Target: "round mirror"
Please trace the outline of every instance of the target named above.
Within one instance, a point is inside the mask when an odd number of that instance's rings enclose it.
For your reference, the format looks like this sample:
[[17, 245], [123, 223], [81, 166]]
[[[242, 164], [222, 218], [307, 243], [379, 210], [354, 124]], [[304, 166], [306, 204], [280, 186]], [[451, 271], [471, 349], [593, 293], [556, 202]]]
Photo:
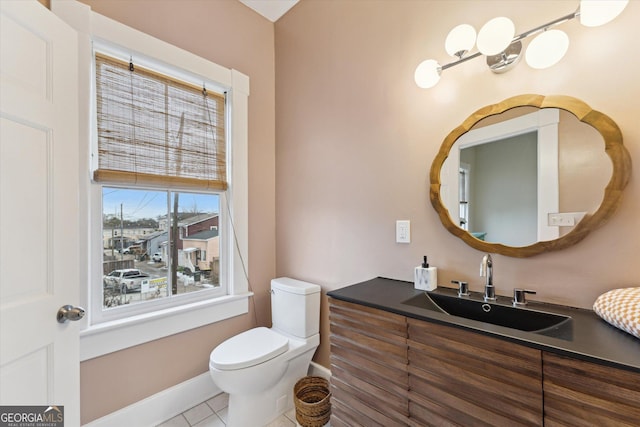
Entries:
[[629, 179], [631, 167], [629, 155], [622, 143], [621, 132], [613, 120], [577, 99], [565, 96], [520, 95], [476, 111], [446, 137], [432, 165], [430, 177], [430, 199], [444, 226], [471, 246], [483, 251], [517, 257], [527, 257], [546, 251], [562, 249], [580, 241], [593, 229], [605, 222], [619, 204], [622, 192]]

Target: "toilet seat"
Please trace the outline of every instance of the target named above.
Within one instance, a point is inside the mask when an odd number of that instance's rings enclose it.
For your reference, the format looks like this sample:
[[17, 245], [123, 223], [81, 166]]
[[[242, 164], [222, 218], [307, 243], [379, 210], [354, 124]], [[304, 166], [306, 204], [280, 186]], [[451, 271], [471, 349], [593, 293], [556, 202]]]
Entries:
[[220, 370], [236, 370], [245, 368], [265, 362], [283, 353], [287, 350], [289, 341], [287, 338], [265, 327], [259, 327], [244, 332], [225, 341], [216, 347], [212, 352], [210, 358], [210, 366]]

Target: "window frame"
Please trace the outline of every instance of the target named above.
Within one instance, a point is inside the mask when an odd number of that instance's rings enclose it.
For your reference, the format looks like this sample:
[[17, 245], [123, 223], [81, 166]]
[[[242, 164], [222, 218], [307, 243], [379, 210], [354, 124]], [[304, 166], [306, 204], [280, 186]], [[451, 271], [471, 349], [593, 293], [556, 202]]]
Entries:
[[[100, 267], [95, 266], [90, 281], [90, 324], [94, 325], [139, 316], [158, 311], [223, 296], [229, 293], [228, 272], [231, 267], [228, 240], [228, 233], [224, 231], [232, 224], [227, 217], [229, 211], [226, 201], [230, 188], [224, 191], [198, 191], [191, 188], [174, 186], [168, 187], [161, 185], [156, 186], [146, 185], [133, 186], [107, 182], [96, 182], [93, 178], [95, 170], [99, 169], [98, 158], [98, 144], [96, 90], [96, 55], [100, 54], [126, 61], [127, 56], [132, 57], [137, 65], [150, 71], [162, 74], [174, 79], [183, 81], [194, 86], [205, 85], [208, 91], [220, 93], [226, 97], [225, 93], [230, 89], [204, 76], [198, 75], [181, 68], [176, 64], [164, 63], [128, 48], [124, 50], [118, 46], [102, 40], [94, 40], [92, 44], [92, 56], [91, 71], [92, 85], [91, 108], [91, 122], [92, 136], [91, 140], [90, 191], [97, 191], [100, 195], [99, 214], [97, 206], [92, 206], [92, 215], [100, 215], [100, 233], [102, 237], [102, 217], [104, 212], [102, 204], [102, 195], [103, 187], [114, 187], [130, 189], [167, 191], [174, 192], [196, 192], [200, 194], [215, 194], [219, 196], [219, 223], [224, 225], [220, 238], [220, 287], [200, 292], [177, 295], [150, 301], [104, 309], [102, 287], [97, 291], [98, 281], [102, 284], [102, 251], [100, 251]], [[230, 175], [233, 158], [231, 154], [233, 142], [232, 136], [229, 130], [232, 108], [225, 99], [225, 136], [227, 148], [227, 175]], [[93, 253], [92, 249], [98, 250], [97, 241], [92, 241], [89, 253]], [[92, 226], [90, 230], [92, 238], [96, 240], [97, 232]], [[179, 238], [183, 239], [183, 230], [179, 228]], [[91, 262], [97, 262], [97, 258]]]
[[[253, 294], [249, 292], [246, 271], [248, 264], [248, 114], [249, 77], [238, 71], [224, 67], [96, 13], [87, 5], [77, 2], [52, 0], [51, 10], [77, 31], [79, 43], [78, 61], [80, 94], [79, 141], [81, 183], [81, 215], [79, 227], [86, 239], [80, 242], [80, 252], [86, 262], [82, 264], [80, 273], [81, 283], [90, 283], [80, 290], [80, 301], [89, 309], [85, 318], [80, 321], [80, 361], [86, 360], [239, 315], [248, 313], [248, 298]], [[86, 143], [97, 144], [95, 132], [94, 46], [122, 53], [132, 52], [158, 66], [157, 71], [172, 75], [165, 70], [175, 68], [217, 84], [207, 89], [227, 92], [227, 152], [229, 189], [220, 197], [220, 229], [228, 228], [229, 232], [220, 234], [221, 251], [228, 253], [225, 271], [227, 287], [226, 295], [187, 303], [154, 311], [96, 323], [92, 301], [98, 300], [102, 307], [102, 251], [96, 251], [96, 240], [102, 241], [102, 186], [91, 182], [90, 172], [97, 160], [91, 157], [94, 147]], [[101, 295], [95, 296], [97, 288]]]

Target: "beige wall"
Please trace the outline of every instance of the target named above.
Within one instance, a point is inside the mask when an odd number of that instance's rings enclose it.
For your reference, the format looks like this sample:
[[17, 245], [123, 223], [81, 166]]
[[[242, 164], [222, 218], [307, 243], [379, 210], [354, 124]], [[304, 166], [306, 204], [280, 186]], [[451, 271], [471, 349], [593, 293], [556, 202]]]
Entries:
[[[446, 285], [453, 279], [468, 280], [473, 291], [483, 289], [478, 273], [482, 253], [471, 248], [445, 230], [429, 202], [427, 185], [430, 166], [445, 135], [478, 108], [521, 93], [564, 94], [579, 98], [613, 118], [621, 128], [633, 162], [640, 169], [640, 127], [638, 123], [640, 91], [640, 58], [629, 54], [628, 44], [640, 36], [640, 2], [631, 2], [617, 20], [600, 28], [587, 28], [574, 21], [562, 25], [572, 41], [566, 57], [553, 68], [536, 72], [523, 62], [507, 74], [493, 75], [480, 58], [445, 71], [436, 88], [420, 90], [413, 81], [415, 66], [430, 57], [447, 63], [444, 41], [449, 30], [460, 23], [470, 23], [477, 29], [494, 16], [510, 16], [520, 32], [576, 10], [578, 1], [513, 1], [303, 0], [275, 24], [276, 68], [276, 151], [277, 273], [321, 284], [324, 292], [378, 276], [411, 280], [413, 270], [425, 253], [439, 270], [439, 282]], [[640, 174], [633, 173], [621, 206], [609, 222], [572, 248], [525, 259], [494, 256], [496, 292], [509, 296], [515, 286], [538, 290], [537, 299], [588, 308], [598, 295], [608, 289], [639, 284], [636, 262], [640, 253]], [[322, 314], [322, 344], [314, 360], [329, 367], [328, 318], [325, 299]], [[411, 219], [411, 244], [395, 244], [395, 220]]]
[[[199, 0], [141, 0], [131, 1], [107, 0], [82, 0], [97, 12], [224, 66], [236, 69], [250, 77], [249, 120], [249, 279], [255, 293], [259, 325], [270, 326], [268, 287], [270, 279], [275, 276], [275, 146], [274, 25], [236, 0], [203, 1]], [[249, 314], [83, 362], [81, 366], [81, 420], [85, 423], [126, 406], [176, 384], [208, 371], [209, 352], [221, 341], [256, 324], [251, 300]]]

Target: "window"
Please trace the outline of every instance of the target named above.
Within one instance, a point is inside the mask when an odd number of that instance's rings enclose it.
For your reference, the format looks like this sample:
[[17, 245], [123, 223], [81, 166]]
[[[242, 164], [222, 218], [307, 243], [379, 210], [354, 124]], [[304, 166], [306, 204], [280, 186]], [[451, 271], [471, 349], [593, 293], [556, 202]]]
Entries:
[[226, 230], [221, 226], [221, 200], [227, 188], [226, 108], [225, 95], [206, 89], [206, 81], [199, 86], [135, 63], [133, 57], [127, 61], [97, 51], [95, 57], [96, 149], [94, 155], [97, 160], [92, 176], [95, 185], [100, 186], [102, 194], [102, 261], [101, 318], [107, 320], [155, 310], [180, 303], [181, 298], [190, 301], [227, 294], [227, 288], [223, 279], [226, 253], [221, 248], [219, 233]]
[[[88, 262], [82, 273], [88, 285], [80, 291], [83, 302], [88, 307], [87, 314], [80, 322], [80, 359], [86, 360], [173, 334], [206, 325], [248, 312], [248, 281], [245, 273], [248, 266], [248, 114], [249, 78], [237, 70], [229, 69], [98, 14], [79, 2], [54, 2], [51, 10], [79, 33], [79, 101], [81, 105], [79, 116], [79, 130], [82, 140], [91, 142], [79, 147], [82, 172], [98, 172], [82, 185], [86, 191], [80, 201], [81, 211], [87, 213], [79, 225], [86, 230], [87, 239], [81, 242], [80, 252]], [[203, 191], [199, 179], [194, 180], [190, 170], [167, 181], [156, 181], [143, 169], [126, 172], [99, 163], [100, 153], [97, 138], [96, 52], [125, 65], [124, 71], [128, 71], [131, 58], [136, 73], [147, 71], [189, 87], [201, 96], [204, 84], [208, 93], [207, 101], [222, 100], [225, 114], [218, 117], [218, 123], [224, 120], [224, 132], [218, 131], [217, 142], [224, 136], [226, 161], [225, 176], [210, 176], [204, 179], [209, 183]], [[182, 294], [177, 294], [135, 304], [130, 303], [107, 309], [103, 308], [104, 266], [105, 251], [110, 253], [108, 242], [112, 228], [105, 227], [105, 214], [116, 217], [119, 206], [105, 209], [103, 195], [112, 190], [129, 191], [138, 196], [137, 203], [123, 206], [122, 220], [135, 221], [139, 214], [135, 209], [144, 205], [155, 192], [159, 193], [157, 197], [170, 200], [165, 211], [158, 215], [171, 217], [172, 211], [172, 194], [179, 194], [179, 211], [190, 210], [189, 195], [213, 196], [210, 208], [197, 201], [198, 212], [214, 213], [217, 207], [219, 226], [219, 286]], [[119, 238], [111, 242], [115, 258], [121, 254], [115, 252], [137, 244], [140, 229], [123, 228], [113, 230], [113, 236]], [[169, 245], [168, 240], [145, 262], [168, 263]], [[151, 151], [151, 144], [144, 149], [120, 153], [122, 158], [132, 160], [136, 168], [140, 165], [139, 154]], [[200, 256], [207, 259], [217, 255], [208, 247]], [[193, 117], [185, 112], [184, 121], [180, 113], [178, 123], [190, 121]], [[175, 140], [180, 128], [170, 127]], [[196, 154], [193, 165], [200, 161], [201, 155]], [[134, 117], [140, 118], [140, 111], [134, 110]], [[223, 181], [228, 183], [228, 188], [219, 185]], [[179, 227], [179, 233], [184, 233], [184, 227]], [[83, 90], [93, 85], [92, 90]]]
[[459, 224], [462, 229], [469, 230], [469, 223], [470, 219], [469, 215], [470, 191], [470, 187], [469, 183], [470, 179], [470, 165], [461, 161], [459, 169], [458, 189], [459, 209]]
[[[218, 233], [198, 232], [198, 228], [219, 222], [219, 195], [213, 194], [177, 192], [103, 186], [103, 268], [106, 276], [103, 280], [103, 309], [107, 309], [180, 295], [188, 293], [221, 288], [219, 269], [220, 263], [220, 245]], [[189, 238], [173, 238], [178, 227], [193, 230]], [[123, 230], [130, 230], [131, 238], [125, 243]]]

